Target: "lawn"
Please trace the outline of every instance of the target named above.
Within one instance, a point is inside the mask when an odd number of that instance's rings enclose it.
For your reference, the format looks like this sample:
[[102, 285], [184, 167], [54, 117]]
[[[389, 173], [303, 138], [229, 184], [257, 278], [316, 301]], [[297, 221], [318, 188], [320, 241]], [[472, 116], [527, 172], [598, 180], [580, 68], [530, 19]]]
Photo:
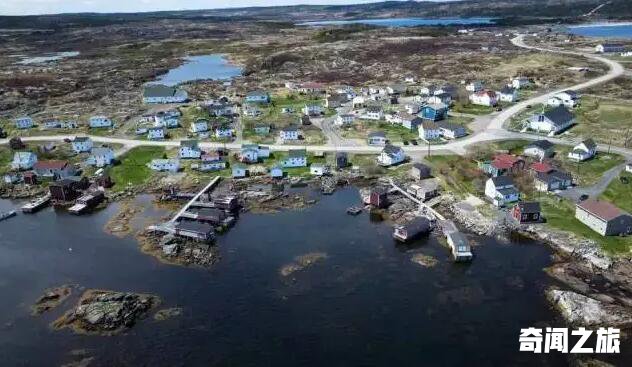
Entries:
[[165, 149], [162, 147], [147, 146], [145, 147], [137, 147], [132, 149], [120, 157], [120, 163], [110, 168], [108, 172], [115, 183], [114, 190], [123, 190], [130, 186], [137, 186], [146, 182], [151, 176], [153, 172], [147, 165], [152, 159], [165, 157]]
[[393, 142], [401, 142], [404, 140], [411, 140], [419, 138], [417, 131], [413, 130], [412, 131], [400, 125], [394, 125], [388, 122], [383, 121], [363, 120], [357, 120], [349, 126], [341, 127], [341, 135], [346, 138], [366, 139], [370, 132], [378, 130], [383, 131], [386, 135], [387, 139]]
[[433, 170], [433, 175], [442, 179], [447, 189], [454, 192], [462, 195], [473, 194], [479, 194], [483, 191], [486, 178], [484, 174], [479, 170], [474, 162], [457, 155], [434, 155], [426, 158], [427, 161], [431, 163]]
[[628, 147], [632, 139], [632, 104], [628, 103], [612, 101], [584, 96], [580, 106], [576, 110], [577, 124], [573, 129], [569, 130], [568, 136], [580, 138], [593, 138], [596, 142], [618, 146], [626, 146], [627, 141]]
[[466, 103], [456, 103], [451, 109], [452, 112], [463, 113], [467, 114], [480, 115], [486, 115], [491, 113], [495, 111], [495, 108], [486, 106], [477, 105], [469, 103], [465, 104]]
[[[632, 214], [632, 174], [623, 172], [620, 177], [612, 181], [608, 187], [600, 197], [610, 202], [614, 203], [620, 208]], [[622, 182], [621, 178], [627, 179], [627, 183]]]
[[11, 167], [10, 166], [13, 156], [13, 152], [6, 146], [0, 146], [0, 174], [3, 174], [9, 171]]
[[556, 157], [559, 161], [563, 169], [573, 174], [579, 185], [592, 185], [598, 182], [604, 172], [625, 162], [625, 159], [621, 156], [617, 154], [599, 152], [595, 158], [582, 162], [578, 163], [567, 158], [567, 154], [573, 147], [556, 147]]
[[604, 237], [595, 232], [575, 218], [575, 204], [569, 200], [563, 199], [558, 200], [555, 196], [543, 195], [538, 198], [541, 204], [542, 212], [549, 226], [561, 230], [571, 232], [582, 237], [593, 240], [599, 244], [605, 251], [611, 254], [625, 254], [629, 253], [632, 242], [632, 237], [618, 237], [614, 236]]

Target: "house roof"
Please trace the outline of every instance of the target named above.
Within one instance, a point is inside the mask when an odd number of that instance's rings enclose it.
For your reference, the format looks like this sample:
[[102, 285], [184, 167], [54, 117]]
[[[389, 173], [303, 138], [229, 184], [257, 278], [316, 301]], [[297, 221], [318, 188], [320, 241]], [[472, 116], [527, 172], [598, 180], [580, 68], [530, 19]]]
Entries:
[[590, 138], [583, 141], [581, 142], [589, 149], [596, 149], [597, 147], [597, 145], [592, 138]]
[[576, 91], [572, 90], [566, 90], [561, 93], [564, 93], [571, 97], [571, 98], [576, 99], [578, 97], [578, 93]]
[[425, 108], [430, 108], [434, 110], [439, 110], [448, 108], [447, 107], [447, 105], [443, 103], [432, 103], [422, 107]]
[[144, 94], [143, 92], [144, 97], [149, 98], [172, 97], [179, 91], [175, 88], [164, 85], [158, 84], [154, 85], [148, 85], [144, 87]]
[[285, 132], [291, 132], [298, 131], [298, 128], [295, 126], [289, 126], [287, 127], [284, 128], [280, 130], [282, 131]]
[[572, 176], [568, 173], [560, 171], [552, 170], [554, 171], [544, 172], [538, 172], [536, 176], [536, 179], [542, 182], [548, 183], [549, 184], [556, 181], [561, 181], [572, 180]]
[[369, 106], [366, 108], [367, 112], [380, 112], [382, 111], [382, 107], [380, 106]]
[[98, 147], [92, 149], [91, 155], [94, 156], [109, 155], [107, 154], [113, 153], [113, 150], [111, 148], [103, 147]]
[[609, 221], [627, 213], [623, 211], [614, 205], [606, 201], [597, 200], [593, 199], [588, 199], [578, 203], [577, 206], [593, 215], [602, 219], [606, 221]]
[[23, 160], [28, 159], [32, 156], [35, 156], [35, 153], [30, 152], [26, 151], [19, 151], [21, 152], [16, 152], [14, 155], [15, 158], [16, 156], [19, 160]]
[[247, 97], [268, 97], [268, 93], [264, 91], [258, 90], [254, 91], [252, 91], [248, 93], [247, 92]]
[[564, 125], [573, 120], [575, 116], [564, 106], [560, 105], [544, 113], [544, 116], [549, 120], [556, 125]]
[[424, 120], [423, 122], [422, 120], [421, 126], [422, 126], [424, 130], [438, 130], [439, 128], [438, 124], [433, 121], [428, 120]]
[[195, 221], [182, 221], [176, 224], [177, 229], [189, 231], [199, 233], [204, 233], [206, 234], [213, 233], [214, 229], [212, 225], [206, 223]]
[[49, 160], [47, 161], [39, 161], [35, 163], [34, 167], [35, 169], [54, 170], [60, 170], [65, 168], [69, 165], [68, 161], [62, 160]]
[[288, 151], [288, 157], [293, 158], [301, 158], [306, 156], [306, 150], [304, 149], [294, 149]]
[[513, 185], [513, 182], [511, 178], [507, 176], [497, 176], [499, 177], [494, 177], [490, 179], [493, 182], [494, 186], [504, 186]]
[[422, 163], [415, 163], [411, 166], [414, 168], [421, 170], [430, 170], [431, 168], [429, 166]]
[[85, 142], [90, 140], [90, 138], [88, 137], [75, 137], [73, 140], [73, 142]]
[[520, 209], [521, 213], [540, 213], [541, 211], [541, 207], [539, 202], [521, 202], [517, 204], [516, 204]]
[[492, 166], [498, 169], [509, 169], [513, 167], [513, 165], [511, 162], [502, 160], [495, 160], [491, 162], [491, 164]]
[[402, 148], [400, 147], [389, 144], [387, 144], [383, 149], [382, 151], [387, 154], [399, 154], [402, 150]]
[[337, 158], [335, 159], [342, 158], [347, 158], [348, 154], [345, 152], [336, 152], [335, 157]]
[[461, 125], [456, 124], [443, 121], [437, 123], [437, 126], [442, 129], [453, 131], [464, 130], [464, 127]]
[[516, 89], [512, 87], [508, 86], [504, 86], [499, 92], [502, 94], [511, 94], [513, 95], [516, 91]]
[[410, 222], [404, 225], [404, 229], [405, 228], [407, 232], [418, 233], [422, 233], [428, 231], [430, 228], [430, 221], [425, 217], [417, 217]]
[[555, 145], [554, 144], [547, 140], [539, 140], [534, 142], [533, 142], [526, 146], [526, 148], [536, 147], [545, 150], [547, 150], [553, 147]]
[[531, 164], [530, 168], [534, 171], [540, 173], [548, 173], [552, 171], [553, 170], [552, 166], [547, 163], [543, 162], [536, 162], [532, 164]]
[[182, 147], [197, 148], [198, 146], [198, 141], [196, 140], [184, 140], [180, 141], [180, 146]]
[[477, 94], [475, 95], [483, 96], [487, 95], [488, 96], [491, 98], [496, 98], [496, 94], [494, 91], [488, 90], [483, 90], [475, 93]]
[[369, 138], [379, 137], [384, 138], [386, 137], [386, 134], [382, 131], [373, 131], [375, 132], [370, 132], [368, 135]]

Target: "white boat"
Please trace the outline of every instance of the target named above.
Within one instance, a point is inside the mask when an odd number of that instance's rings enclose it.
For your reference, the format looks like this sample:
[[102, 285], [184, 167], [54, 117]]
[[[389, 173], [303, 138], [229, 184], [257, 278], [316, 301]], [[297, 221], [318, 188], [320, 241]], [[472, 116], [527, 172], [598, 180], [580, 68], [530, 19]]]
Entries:
[[50, 194], [48, 194], [31, 202], [30, 202], [26, 204], [21, 208], [24, 213], [34, 213], [38, 211], [44, 207], [50, 202], [51, 198]]
[[0, 221], [10, 218], [16, 215], [16, 211], [14, 210], [10, 210], [12, 211], [0, 213]]

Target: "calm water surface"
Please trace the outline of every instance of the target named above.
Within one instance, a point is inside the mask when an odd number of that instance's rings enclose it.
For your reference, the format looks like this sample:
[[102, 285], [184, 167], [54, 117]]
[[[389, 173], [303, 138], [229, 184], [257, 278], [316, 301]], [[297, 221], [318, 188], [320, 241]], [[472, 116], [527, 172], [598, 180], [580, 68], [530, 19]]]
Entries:
[[629, 24], [614, 24], [600, 25], [590, 24], [577, 26], [573, 27], [569, 27], [570, 33], [589, 37], [614, 38], [632, 38], [632, 24], [628, 23]]
[[[504, 244], [489, 238], [470, 236], [477, 244], [473, 264], [452, 264], [448, 251], [433, 236], [408, 246], [394, 245], [389, 224], [371, 222], [366, 213], [354, 218], [344, 213], [347, 207], [358, 203], [358, 191], [350, 187], [323, 198], [314, 206], [301, 211], [290, 211], [269, 215], [245, 214], [231, 231], [218, 239], [222, 260], [210, 270], [165, 265], [140, 252], [134, 240], [117, 238], [102, 232], [103, 225], [117, 209], [116, 205], [90, 216], [76, 217], [49, 209], [32, 216], [21, 215], [0, 223], [0, 357], [2, 366], [54, 366], [78, 359], [69, 353], [82, 348], [96, 358], [93, 365], [100, 366], [461, 366], [567, 365], [560, 355], [536, 356], [517, 352], [519, 328], [531, 326], [563, 325], [541, 294], [550, 281], [541, 270], [550, 263], [550, 252], [544, 245], [530, 241]], [[74, 335], [67, 330], [55, 332], [47, 326], [76, 300], [40, 317], [29, 316], [29, 307], [45, 288], [69, 283], [95, 288], [154, 293], [162, 298], [164, 307], [183, 307], [184, 315], [165, 321], [143, 320], [126, 334], [112, 337]], [[325, 260], [289, 278], [280, 277], [279, 269], [297, 256], [316, 251], [328, 254]], [[433, 268], [424, 268], [409, 260], [417, 252], [435, 257], [440, 262]], [[141, 217], [134, 224], [141, 227], [156, 219]], [[17, 204], [0, 200], [0, 211]], [[151, 209], [147, 216], [160, 216], [160, 212]]]
[[212, 55], [194, 56], [186, 58], [186, 62], [178, 67], [171, 70], [166, 74], [160, 77], [155, 83], [170, 85], [175, 85], [186, 82], [198, 80], [228, 80], [234, 77], [241, 75], [241, 68], [237, 66], [230, 64], [226, 58], [220, 54], [210, 54]]
[[389, 27], [403, 27], [426, 26], [451, 25], [470, 25], [493, 24], [493, 18], [384, 18], [380, 19], [372, 19], [342, 20], [320, 21], [302, 23], [298, 25], [319, 26], [335, 25], [362, 24]]

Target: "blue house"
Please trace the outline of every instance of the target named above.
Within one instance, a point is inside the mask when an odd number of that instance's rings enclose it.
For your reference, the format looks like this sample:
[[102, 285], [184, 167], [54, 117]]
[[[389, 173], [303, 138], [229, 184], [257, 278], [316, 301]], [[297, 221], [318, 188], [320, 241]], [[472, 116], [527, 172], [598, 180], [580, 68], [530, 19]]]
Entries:
[[439, 121], [445, 119], [448, 113], [448, 106], [444, 104], [428, 104], [430, 105], [423, 106], [419, 115], [421, 117], [428, 120], [435, 121]]
[[264, 103], [266, 104], [270, 102], [270, 97], [268, 93], [264, 91], [252, 91], [247, 94], [245, 99], [247, 103]]

